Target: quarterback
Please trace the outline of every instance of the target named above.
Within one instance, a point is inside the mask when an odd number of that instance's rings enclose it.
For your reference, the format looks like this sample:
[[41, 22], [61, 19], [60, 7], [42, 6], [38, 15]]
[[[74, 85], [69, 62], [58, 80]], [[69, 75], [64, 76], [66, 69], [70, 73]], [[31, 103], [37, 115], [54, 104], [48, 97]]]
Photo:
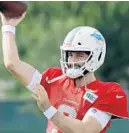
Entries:
[[106, 43], [104, 38], [102, 34], [96, 29], [91, 27], [83, 26], [77, 27], [70, 31], [67, 35], [61, 47], [61, 58], [60, 60], [61, 68], [50, 68], [41, 73], [36, 69], [32, 66], [24, 62], [19, 58], [18, 51], [15, 40], [15, 30], [17, 25], [22, 21], [25, 16], [25, 12], [20, 18], [11, 19], [7, 19], [5, 16], [1, 14], [2, 26], [2, 44], [4, 61], [5, 67], [21, 81], [32, 93], [34, 98], [37, 102], [39, 109], [43, 112], [44, 116], [48, 119], [48, 124], [47, 128], [46, 133], [105, 133], [110, 125], [112, 119], [119, 118], [124, 119], [128, 119], [127, 98], [124, 92], [119, 83], [113, 82], [104, 82], [95, 77], [94, 73], [103, 63], [105, 58], [106, 50]]

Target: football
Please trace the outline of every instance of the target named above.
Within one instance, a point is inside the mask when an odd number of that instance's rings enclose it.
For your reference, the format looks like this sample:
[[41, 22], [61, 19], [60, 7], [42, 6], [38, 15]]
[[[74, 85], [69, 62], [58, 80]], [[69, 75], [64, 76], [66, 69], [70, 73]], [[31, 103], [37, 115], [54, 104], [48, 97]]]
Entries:
[[2, 12], [6, 17], [11, 18], [16, 18], [21, 16], [27, 9], [27, 1], [0, 1], [0, 12]]

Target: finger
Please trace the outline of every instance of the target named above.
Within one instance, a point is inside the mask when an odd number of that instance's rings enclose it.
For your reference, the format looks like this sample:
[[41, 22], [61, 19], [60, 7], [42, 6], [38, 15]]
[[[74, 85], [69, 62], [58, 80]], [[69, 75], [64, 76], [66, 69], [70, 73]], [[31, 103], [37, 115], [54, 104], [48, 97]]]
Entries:
[[1, 11], [0, 13], [1, 21], [3, 22], [8, 20], [7, 16], [6, 18], [5, 16]]
[[37, 92], [39, 88], [39, 84], [36, 84], [34, 87], [35, 91]]
[[26, 13], [25, 11], [21, 16], [19, 20], [21, 20], [25, 17]]
[[0, 16], [2, 16], [2, 13], [0, 11]]
[[1, 11], [0, 14], [1, 17], [3, 15]]
[[[40, 97], [41, 97], [39, 92], [34, 93], [32, 96], [34, 96], [34, 98], [36, 98], [35, 100], [40, 100]], [[38, 98], [38, 99], [37, 99]]]
[[0, 11], [0, 16], [4, 19], [6, 19], [5, 15], [1, 12]]
[[1, 19], [4, 17], [2, 13], [0, 11], [0, 15]]
[[46, 92], [43, 86], [39, 84], [36, 84], [35, 87], [36, 93], [34, 93], [40, 97], [38, 98], [43, 97], [45, 96], [43, 95], [47, 93]]
[[43, 88], [44, 90], [44, 87], [40, 84], [36, 84], [35, 87], [38, 88]]
[[42, 86], [40, 84], [36, 84], [35, 86], [35, 90], [37, 94], [41, 94], [39, 93], [43, 91], [40, 90], [43, 90]]
[[22, 15], [24, 18], [27, 12], [25, 12], [22, 14]]
[[39, 101], [40, 100], [42, 96], [42, 92], [40, 92], [40, 88], [38, 88], [35, 94], [39, 97]]
[[39, 101], [39, 97], [37, 95], [33, 94], [31, 96], [34, 100]]
[[39, 89], [39, 92], [43, 95], [47, 93], [44, 87], [43, 87]]
[[44, 87], [41, 85], [39, 85], [39, 91], [41, 92], [45, 92], [46, 91]]

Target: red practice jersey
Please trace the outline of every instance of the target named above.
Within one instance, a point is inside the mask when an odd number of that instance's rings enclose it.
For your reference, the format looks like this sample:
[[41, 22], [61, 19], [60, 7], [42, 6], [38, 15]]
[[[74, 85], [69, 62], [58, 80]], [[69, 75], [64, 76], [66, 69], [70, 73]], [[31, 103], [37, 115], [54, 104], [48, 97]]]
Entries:
[[[87, 111], [91, 108], [95, 108], [113, 115], [112, 116], [112, 118], [115, 117], [124, 118], [128, 118], [127, 102], [127, 98], [124, 92], [118, 83], [112, 82], [102, 82], [99, 80], [97, 80], [87, 85], [86, 87], [76, 88], [73, 80], [65, 76], [62, 76], [62, 70], [59, 68], [50, 68], [43, 72], [42, 76], [41, 85], [46, 89], [50, 101], [53, 106], [65, 115], [73, 119], [77, 119], [82, 120]], [[50, 121], [48, 121], [47, 133], [63, 133]], [[101, 132], [101, 133], [105, 133], [110, 124], [110, 121], [105, 128]]]

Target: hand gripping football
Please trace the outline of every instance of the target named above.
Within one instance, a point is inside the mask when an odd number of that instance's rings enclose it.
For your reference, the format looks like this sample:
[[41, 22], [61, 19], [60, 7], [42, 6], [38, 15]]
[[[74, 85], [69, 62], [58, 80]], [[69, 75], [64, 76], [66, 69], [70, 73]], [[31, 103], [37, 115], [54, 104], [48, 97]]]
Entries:
[[6, 17], [11, 18], [16, 18], [21, 16], [27, 9], [27, 2], [25, 1], [0, 1], [0, 12], [2, 12]]

